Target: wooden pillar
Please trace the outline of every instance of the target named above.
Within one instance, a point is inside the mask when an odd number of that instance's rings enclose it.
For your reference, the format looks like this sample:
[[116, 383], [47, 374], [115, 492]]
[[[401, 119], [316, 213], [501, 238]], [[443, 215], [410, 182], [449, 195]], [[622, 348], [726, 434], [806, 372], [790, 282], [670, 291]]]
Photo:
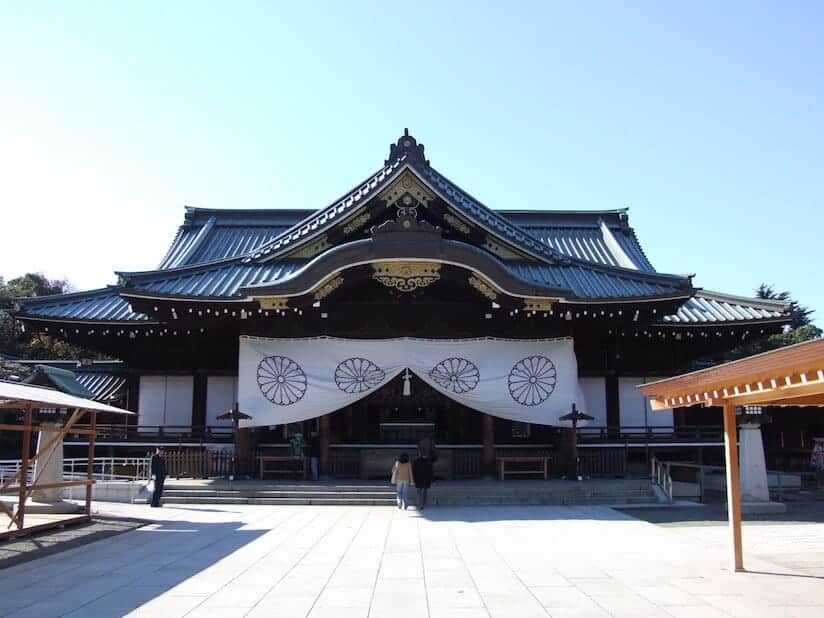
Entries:
[[25, 508], [25, 504], [27, 493], [27, 481], [31, 443], [32, 405], [28, 404], [26, 408], [24, 419], [24, 429], [22, 439], [21, 462], [21, 467], [19, 485], [19, 494], [17, 518], [17, 525], [18, 529], [22, 529], [24, 525]]
[[140, 375], [133, 373], [128, 373], [126, 380], [126, 387], [127, 391], [126, 398], [127, 409], [137, 414], [139, 409]]
[[92, 488], [93, 474], [93, 468], [95, 456], [96, 422], [97, 411], [91, 411], [89, 425], [90, 433], [88, 437], [88, 446], [87, 479], [90, 483], [86, 487], [85, 510], [87, 515], [91, 515]]
[[726, 403], [723, 408], [725, 443], [726, 478], [728, 519], [732, 538], [733, 550], [733, 565], [736, 572], [744, 571], [743, 562], [741, 522], [741, 500], [739, 474], [738, 447], [735, 408], [734, 404]]
[[319, 464], [319, 473], [326, 475], [330, 475], [329, 460], [330, 462], [330, 414], [326, 414], [319, 417], [318, 427], [319, 429], [319, 445], [320, 449]]
[[244, 428], [237, 428], [235, 431], [234, 441], [235, 473], [239, 476], [250, 475], [253, 470], [253, 466], [251, 465], [253, 453], [252, 436], [252, 429], [248, 427]]
[[487, 414], [483, 414], [482, 429], [483, 448], [482, 469], [482, 474], [487, 475], [495, 475], [495, 447], [494, 443], [495, 439], [494, 433], [495, 419], [492, 415]]
[[606, 415], [606, 424], [610, 430], [608, 435], [613, 438], [617, 438], [620, 434], [620, 409], [619, 380], [617, 376], [613, 375], [605, 377]]
[[207, 421], [207, 398], [208, 376], [204, 374], [195, 374], [193, 380], [193, 389], [192, 412], [191, 420], [193, 432], [198, 430], [194, 428], [205, 428]]

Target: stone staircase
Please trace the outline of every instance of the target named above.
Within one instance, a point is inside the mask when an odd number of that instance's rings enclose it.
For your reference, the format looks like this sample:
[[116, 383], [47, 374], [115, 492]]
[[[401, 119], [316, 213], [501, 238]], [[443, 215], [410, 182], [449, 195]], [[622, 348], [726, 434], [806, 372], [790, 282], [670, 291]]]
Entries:
[[577, 481], [516, 481], [506, 482], [482, 481], [452, 485], [448, 483], [434, 485], [430, 493], [431, 503], [446, 506], [543, 505], [590, 505], [623, 506], [660, 504], [659, 500], [650, 482], [646, 480], [599, 480]]
[[[599, 505], [620, 506], [660, 504], [649, 480], [616, 480], [562, 481], [558, 480], [542, 481], [523, 480], [502, 482], [484, 480], [436, 482], [430, 491], [429, 500], [431, 504], [445, 506], [544, 505]], [[206, 480], [167, 480], [163, 498], [164, 504], [335, 505], [393, 506], [395, 502], [394, 488], [385, 482], [353, 481], [290, 482], [286, 481], [230, 481], [223, 479]], [[409, 493], [414, 504], [414, 487]]]

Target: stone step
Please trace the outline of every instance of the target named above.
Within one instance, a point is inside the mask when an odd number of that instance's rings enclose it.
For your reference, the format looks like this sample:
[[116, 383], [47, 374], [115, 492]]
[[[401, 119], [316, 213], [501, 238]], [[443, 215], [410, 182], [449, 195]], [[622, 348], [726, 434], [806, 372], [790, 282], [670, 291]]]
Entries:
[[163, 504], [242, 504], [265, 505], [323, 505], [346, 506], [395, 506], [395, 498], [356, 498], [306, 497], [248, 498], [239, 497], [229, 498], [199, 496], [195, 497], [182, 497], [168, 496], [163, 495]]
[[[182, 497], [164, 497], [163, 504], [184, 504], [257, 505], [323, 505], [346, 506], [396, 506], [394, 498], [379, 499], [314, 497], [244, 498]], [[538, 498], [531, 500], [518, 500], [494, 497], [460, 500], [431, 500], [431, 504], [439, 506], [532, 506], [567, 505], [584, 506], [658, 504], [653, 497], [643, 498], [617, 499], [606, 497], [599, 500], [566, 498], [560, 500], [554, 499]]]
[[309, 499], [330, 498], [339, 498], [373, 500], [378, 499], [394, 499], [395, 491], [373, 492], [337, 492], [317, 491], [313, 492], [281, 491], [241, 492], [230, 492], [226, 491], [214, 492], [196, 491], [170, 490], [164, 492], [164, 498], [241, 499], [290, 498], [305, 498]]
[[[347, 494], [336, 494], [332, 492], [314, 493], [263, 492], [252, 495], [225, 495], [200, 493], [192, 494], [177, 492], [164, 493], [164, 504], [217, 504], [228, 505], [232, 504], [285, 505], [350, 505], [391, 506], [395, 504], [394, 494], [390, 492], [371, 494], [359, 494], [355, 492]], [[573, 493], [561, 494], [556, 493], [525, 495], [505, 495], [492, 493], [469, 495], [444, 495], [430, 494], [430, 502], [435, 505], [446, 506], [545, 505], [612, 505], [657, 504], [657, 500], [653, 492], [639, 493], [633, 494], [587, 496]]]

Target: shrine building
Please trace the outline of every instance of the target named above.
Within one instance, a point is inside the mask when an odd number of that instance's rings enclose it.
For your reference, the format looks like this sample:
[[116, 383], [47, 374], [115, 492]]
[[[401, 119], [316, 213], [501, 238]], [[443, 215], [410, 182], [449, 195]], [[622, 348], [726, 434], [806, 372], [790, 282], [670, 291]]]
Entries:
[[[721, 420], [711, 412], [674, 410], [652, 413], [637, 385], [698, 367], [702, 361], [757, 337], [780, 331], [790, 321], [786, 303], [741, 297], [695, 288], [690, 276], [657, 272], [630, 225], [627, 210], [526, 209], [516, 203], [486, 205], [429, 164], [423, 145], [405, 131], [377, 171], [325, 207], [307, 209], [211, 209], [187, 207], [183, 222], [156, 268], [138, 272], [117, 272], [118, 284], [100, 289], [21, 301], [15, 316], [28, 330], [46, 333], [122, 361], [118, 368], [122, 398], [137, 417], [100, 423], [99, 448], [114, 454], [142, 451], [154, 443], [179, 448], [232, 448], [231, 422], [216, 418], [236, 405], [252, 418], [242, 423], [236, 443], [247, 461], [262, 453], [287, 452], [291, 434], [319, 431], [322, 473], [334, 477], [382, 477], [384, 460], [430, 436], [438, 444], [440, 474], [451, 479], [486, 474], [501, 454], [545, 453], [563, 470], [569, 423], [560, 419], [574, 405], [594, 419], [578, 427], [578, 446], [588, 474], [626, 474], [645, 465], [651, 453], [674, 452], [701, 460], [722, 454]], [[685, 272], [691, 252], [684, 247]]]

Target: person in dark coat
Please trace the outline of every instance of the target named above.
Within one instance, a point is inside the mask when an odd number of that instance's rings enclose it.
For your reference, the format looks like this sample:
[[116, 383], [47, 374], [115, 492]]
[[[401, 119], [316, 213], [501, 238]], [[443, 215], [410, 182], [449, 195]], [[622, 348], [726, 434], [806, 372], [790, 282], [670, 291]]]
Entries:
[[162, 454], [160, 448], [157, 448], [155, 453], [151, 459], [151, 473], [154, 480], [154, 490], [151, 502], [151, 507], [160, 507], [165, 480], [167, 474], [166, 461]]
[[428, 490], [431, 486], [434, 477], [433, 462], [430, 456], [420, 456], [413, 463], [413, 474], [417, 491], [417, 504], [418, 510], [424, 510], [426, 505]]
[[317, 432], [313, 432], [310, 434], [309, 445], [310, 467], [312, 480], [316, 482], [319, 478], [319, 468], [320, 444], [320, 439]]

